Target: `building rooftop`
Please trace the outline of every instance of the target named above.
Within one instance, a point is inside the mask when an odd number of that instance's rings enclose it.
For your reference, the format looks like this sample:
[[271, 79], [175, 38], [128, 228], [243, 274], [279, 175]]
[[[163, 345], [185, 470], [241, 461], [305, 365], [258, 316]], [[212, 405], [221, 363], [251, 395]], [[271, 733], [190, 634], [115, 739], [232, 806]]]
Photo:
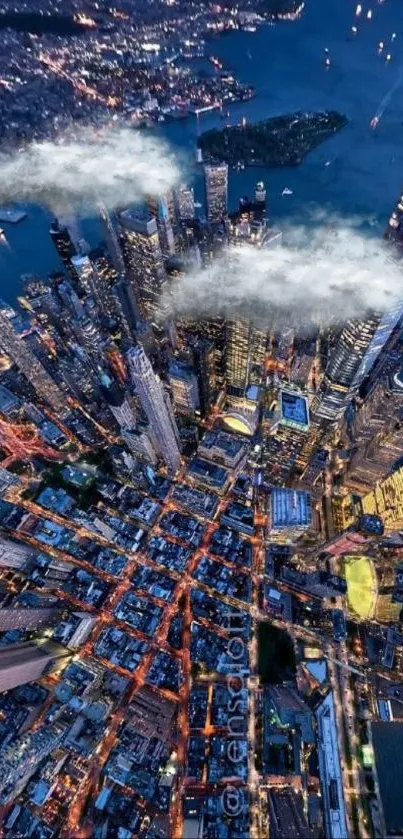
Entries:
[[374, 751], [385, 822], [387, 833], [402, 835], [403, 831], [403, 799], [402, 795], [403, 783], [403, 722], [375, 721], [372, 725], [372, 731]]
[[281, 419], [283, 423], [297, 429], [306, 430], [309, 426], [309, 417], [308, 402], [307, 398], [295, 392], [286, 390], [281, 390], [280, 395]]
[[294, 528], [308, 528], [312, 523], [312, 511], [311, 496], [309, 492], [298, 490], [279, 488], [274, 488], [271, 494], [271, 524], [273, 529]]

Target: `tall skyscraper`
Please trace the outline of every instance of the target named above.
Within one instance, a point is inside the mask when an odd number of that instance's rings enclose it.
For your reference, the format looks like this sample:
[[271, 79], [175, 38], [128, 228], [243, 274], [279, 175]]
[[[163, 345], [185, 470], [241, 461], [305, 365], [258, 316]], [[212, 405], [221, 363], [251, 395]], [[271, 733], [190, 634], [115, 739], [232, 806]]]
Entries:
[[370, 314], [364, 319], [350, 319], [344, 328], [330, 356], [323, 380], [312, 404], [312, 411], [315, 418], [335, 421], [341, 416], [348, 402], [362, 381], [363, 376], [359, 375], [360, 368], [379, 324], [379, 315]]
[[194, 370], [190, 364], [174, 359], [169, 366], [169, 378], [172, 391], [173, 401], [177, 412], [190, 416], [194, 416], [195, 412], [199, 409], [200, 403], [197, 379]]
[[0, 648], [0, 693], [26, 683], [39, 679], [44, 673], [49, 671], [56, 661], [68, 655], [68, 651], [64, 647], [49, 641], [43, 642], [28, 642], [10, 645], [6, 647]]
[[6, 748], [0, 757], [0, 803], [5, 804], [16, 798], [21, 792], [31, 777], [36, 771], [41, 761], [49, 755], [61, 742], [64, 732], [63, 727], [55, 725], [51, 726], [42, 725], [38, 730], [26, 733], [21, 736]]
[[195, 215], [195, 208], [194, 191], [192, 187], [182, 184], [177, 191], [178, 210], [180, 219], [184, 221], [192, 220]]
[[112, 260], [114, 267], [119, 274], [123, 274], [125, 270], [125, 266], [121, 249], [117, 234], [111, 217], [105, 205], [101, 203], [98, 206], [103, 225], [103, 229], [104, 233], [108, 252]]
[[200, 404], [200, 413], [202, 417], [206, 417], [209, 413], [211, 407], [219, 389], [218, 384], [216, 368], [216, 350], [213, 342], [199, 337], [192, 345], [192, 350], [193, 362], [197, 380]]
[[164, 391], [161, 381], [154, 372], [150, 362], [141, 346], [137, 346], [128, 351], [127, 360], [132, 380], [142, 408], [147, 418], [161, 456], [165, 462], [170, 474], [174, 474], [180, 466], [180, 453], [178, 443], [178, 433], [175, 420], [168, 396]]
[[157, 198], [149, 200], [148, 205], [151, 214], [156, 220], [160, 244], [163, 255], [167, 258], [175, 254], [176, 250], [175, 233], [175, 215], [176, 213], [172, 195], [170, 199], [166, 196], [162, 195]]
[[226, 322], [225, 359], [225, 371], [227, 394], [232, 399], [242, 399], [245, 395], [246, 390], [252, 379], [253, 370], [259, 371], [257, 377], [260, 381], [260, 371], [264, 361], [266, 346], [266, 334], [249, 321], [241, 318]]
[[77, 249], [66, 226], [61, 226], [57, 218], [52, 223], [49, 231], [51, 238], [58, 253], [61, 261], [68, 272], [75, 281], [76, 277], [71, 261], [72, 257], [77, 254]]
[[91, 295], [97, 307], [98, 315], [105, 317], [112, 316], [116, 313], [116, 308], [105, 267], [106, 266], [101, 264], [101, 258], [102, 252], [92, 252], [99, 263], [99, 270], [97, 270], [92, 259], [87, 255], [77, 255], [72, 257], [71, 262], [76, 273], [81, 290], [84, 296]]
[[156, 219], [148, 216], [137, 214], [129, 209], [120, 214], [120, 220], [123, 238], [123, 251], [129, 277], [143, 317], [155, 322], [159, 307], [160, 296], [166, 287], [167, 279], [159, 238]]
[[0, 344], [4, 350], [10, 357], [34, 388], [40, 398], [53, 407], [57, 411], [62, 411], [66, 409], [65, 396], [45, 369], [36, 357], [26, 345], [23, 339], [16, 334], [8, 318], [2, 309], [0, 311]]
[[137, 299], [132, 285], [128, 280], [126, 275], [122, 273], [114, 285], [113, 294], [116, 309], [118, 313], [121, 326], [123, 331], [127, 337], [135, 338], [138, 323], [140, 320], [140, 313]]
[[213, 165], [209, 164], [204, 167], [205, 175], [206, 206], [207, 218], [208, 222], [213, 223], [219, 222], [227, 215], [228, 193], [228, 164], [223, 164]]
[[134, 413], [124, 389], [106, 375], [102, 375], [102, 379], [101, 390], [111, 412], [115, 418], [120, 428], [130, 429], [134, 429], [136, 424]]

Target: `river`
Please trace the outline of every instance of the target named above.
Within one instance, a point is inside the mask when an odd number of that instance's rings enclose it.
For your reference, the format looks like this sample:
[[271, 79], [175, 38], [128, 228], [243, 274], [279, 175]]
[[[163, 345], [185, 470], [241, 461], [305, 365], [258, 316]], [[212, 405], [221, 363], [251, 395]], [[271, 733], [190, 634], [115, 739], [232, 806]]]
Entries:
[[[335, 215], [355, 220], [375, 233], [381, 232], [403, 186], [403, 85], [399, 83], [403, 64], [403, 3], [399, 0], [362, 0], [363, 12], [356, 18], [356, 0], [306, 0], [306, 7], [299, 21], [262, 26], [255, 33], [237, 32], [210, 41], [207, 51], [219, 57], [241, 80], [255, 85], [257, 94], [252, 101], [232, 106], [228, 122], [239, 122], [243, 116], [252, 121], [295, 110], [335, 109], [347, 114], [349, 126], [308, 155], [301, 167], [293, 169], [262, 170], [253, 168], [230, 174], [229, 192], [230, 206], [235, 207], [240, 196], [252, 193], [255, 182], [261, 179], [267, 184], [269, 217], [282, 228], [294, 223], [314, 222]], [[59, 264], [48, 231], [50, 217], [43, 209], [29, 207], [28, 218], [19, 225], [4, 225], [8, 242], [0, 248], [0, 296], [12, 303], [20, 291], [20, 274], [29, 272], [44, 277]], [[157, 129], [174, 145], [189, 151], [189, 160], [193, 161], [197, 130], [196, 119], [170, 123]], [[100, 234], [96, 220], [86, 220], [82, 225], [84, 236], [93, 244], [97, 244]], [[217, 112], [200, 117], [200, 130], [223, 125]], [[201, 168], [192, 165], [190, 169], [197, 195], [201, 200], [203, 188]], [[390, 90], [391, 95], [377, 129], [371, 129], [370, 122]], [[332, 64], [327, 71], [324, 64], [326, 48]], [[292, 195], [281, 197], [285, 186], [294, 191]], [[377, 47], [381, 40], [385, 46], [381, 53]], [[358, 27], [357, 35], [352, 32], [352, 26]], [[392, 60], [385, 61], [388, 52]], [[371, 9], [372, 19], [366, 18]]]

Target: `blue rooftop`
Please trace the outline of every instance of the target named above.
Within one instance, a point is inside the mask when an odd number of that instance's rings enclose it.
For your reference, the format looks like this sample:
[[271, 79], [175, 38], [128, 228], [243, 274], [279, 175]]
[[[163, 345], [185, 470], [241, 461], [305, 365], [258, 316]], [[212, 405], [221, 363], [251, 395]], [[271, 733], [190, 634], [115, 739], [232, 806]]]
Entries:
[[271, 494], [271, 520], [273, 529], [291, 528], [295, 527], [302, 528], [306, 528], [310, 526], [312, 522], [312, 513], [311, 494], [305, 491], [280, 488], [274, 488]]
[[303, 427], [309, 425], [309, 418], [307, 398], [291, 391], [282, 390], [280, 395], [281, 403], [281, 415], [284, 422]]

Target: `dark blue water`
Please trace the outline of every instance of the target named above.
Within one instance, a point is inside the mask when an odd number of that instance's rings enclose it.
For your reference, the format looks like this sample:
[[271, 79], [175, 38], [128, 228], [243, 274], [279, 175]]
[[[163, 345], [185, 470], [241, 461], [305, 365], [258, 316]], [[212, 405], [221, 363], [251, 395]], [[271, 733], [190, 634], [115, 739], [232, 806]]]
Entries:
[[[232, 106], [229, 121], [238, 122], [243, 116], [252, 121], [297, 109], [308, 110], [334, 108], [346, 114], [350, 121], [349, 126], [310, 154], [300, 168], [271, 170], [253, 169], [230, 173], [230, 202], [234, 207], [240, 195], [251, 194], [256, 180], [265, 179], [268, 188], [270, 217], [279, 225], [303, 221], [323, 212], [367, 220], [376, 232], [381, 230], [403, 186], [403, 83], [398, 86], [403, 64], [403, 0], [362, 0], [363, 12], [359, 18], [355, 17], [356, 0], [306, 0], [306, 8], [301, 19], [292, 23], [285, 22], [263, 27], [255, 33], [238, 32], [212, 41], [207, 51], [218, 56], [244, 81], [249, 81], [257, 87], [257, 97], [250, 102]], [[9, 247], [0, 247], [0, 295], [12, 303], [20, 289], [20, 273], [31, 272], [44, 276], [59, 264], [48, 235], [49, 217], [42, 209], [30, 208], [28, 218], [18, 226], [5, 225]], [[173, 144], [188, 150], [192, 161], [197, 133], [196, 121], [192, 118], [184, 122], [172, 123], [159, 129]], [[370, 121], [393, 86], [394, 91], [376, 131], [371, 129]], [[100, 235], [97, 223], [88, 220], [83, 231], [90, 244], [97, 244]], [[218, 114], [208, 114], [200, 118], [201, 131], [222, 124]], [[202, 194], [201, 168], [189, 166], [198, 196]], [[332, 64], [328, 71], [324, 66], [325, 47], [329, 50]], [[292, 196], [281, 197], [285, 185], [294, 191]], [[385, 44], [383, 53], [377, 52], [380, 40]], [[370, 21], [365, 15], [370, 8], [373, 15]], [[352, 25], [359, 28], [356, 36], [351, 31]], [[392, 55], [389, 63], [384, 59], [387, 53]]]

